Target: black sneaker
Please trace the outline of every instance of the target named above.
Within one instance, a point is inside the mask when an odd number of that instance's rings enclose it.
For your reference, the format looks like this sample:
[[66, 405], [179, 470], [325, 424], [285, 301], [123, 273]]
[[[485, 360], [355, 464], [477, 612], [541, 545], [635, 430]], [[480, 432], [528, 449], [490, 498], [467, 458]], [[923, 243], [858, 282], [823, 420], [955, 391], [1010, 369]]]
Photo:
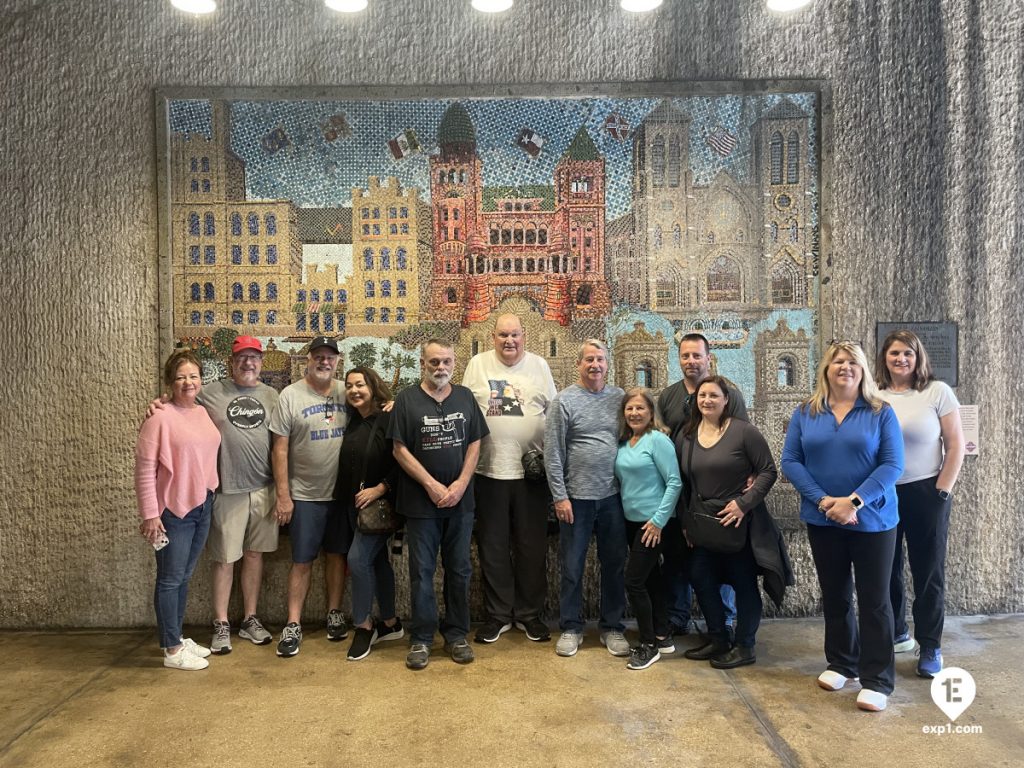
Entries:
[[545, 623], [538, 618], [535, 618], [524, 621], [516, 621], [515, 626], [526, 634], [529, 640], [536, 642], [544, 642], [549, 641], [551, 636], [549, 629]]
[[291, 657], [298, 654], [302, 639], [302, 631], [301, 627], [298, 623], [292, 622], [285, 625], [283, 629], [276, 653], [280, 657]]
[[670, 635], [664, 638], [657, 638], [655, 644], [660, 654], [661, 653], [666, 653], [670, 654], [675, 653], [676, 650], [672, 635]]
[[328, 612], [326, 620], [326, 624], [327, 640], [334, 642], [344, 640], [348, 635], [348, 631], [343, 614], [337, 609], [333, 609]]
[[377, 633], [376, 629], [369, 629], [361, 627], [356, 627], [354, 633], [354, 637], [347, 655], [348, 660], [357, 661], [362, 659], [369, 655], [373, 644], [377, 641]]
[[501, 635], [506, 632], [512, 627], [511, 623], [501, 623], [494, 620], [490, 620], [479, 628], [475, 636], [476, 643], [495, 643]]
[[445, 642], [444, 647], [444, 651], [450, 655], [453, 661], [459, 664], [468, 664], [474, 661], [475, 655], [469, 643], [464, 638], [453, 642]]
[[657, 646], [650, 644], [641, 644], [630, 650], [630, 659], [627, 664], [627, 668], [633, 670], [642, 670], [647, 668], [660, 659], [660, 654]]
[[394, 625], [388, 627], [383, 620], [378, 620], [375, 625], [377, 636], [375, 643], [380, 642], [398, 639], [404, 637], [404, 630], [400, 619], [396, 616]]

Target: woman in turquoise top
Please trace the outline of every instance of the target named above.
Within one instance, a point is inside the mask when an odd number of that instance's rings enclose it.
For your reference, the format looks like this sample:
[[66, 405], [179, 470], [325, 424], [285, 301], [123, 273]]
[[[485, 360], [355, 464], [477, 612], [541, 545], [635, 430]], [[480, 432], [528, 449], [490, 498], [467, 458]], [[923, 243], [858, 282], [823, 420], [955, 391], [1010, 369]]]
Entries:
[[656, 413], [654, 401], [647, 389], [635, 388], [625, 392], [620, 418], [619, 446], [615, 463], [615, 474], [619, 482], [630, 552], [625, 572], [625, 587], [640, 631], [640, 644], [632, 649], [627, 668], [637, 670], [646, 668], [660, 659], [659, 644], [668, 652], [672, 652], [664, 587], [658, 566], [662, 551], [662, 532], [674, 512], [682, 485], [674, 447]]

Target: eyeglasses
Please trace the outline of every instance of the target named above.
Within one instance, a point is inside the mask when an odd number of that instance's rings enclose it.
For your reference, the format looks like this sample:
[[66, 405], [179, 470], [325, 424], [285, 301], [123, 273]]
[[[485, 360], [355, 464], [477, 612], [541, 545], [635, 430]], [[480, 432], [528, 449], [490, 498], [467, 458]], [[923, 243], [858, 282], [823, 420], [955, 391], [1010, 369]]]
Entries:
[[328, 424], [332, 423], [334, 419], [335, 404], [333, 396], [329, 396], [325, 398], [324, 413], [324, 422]]

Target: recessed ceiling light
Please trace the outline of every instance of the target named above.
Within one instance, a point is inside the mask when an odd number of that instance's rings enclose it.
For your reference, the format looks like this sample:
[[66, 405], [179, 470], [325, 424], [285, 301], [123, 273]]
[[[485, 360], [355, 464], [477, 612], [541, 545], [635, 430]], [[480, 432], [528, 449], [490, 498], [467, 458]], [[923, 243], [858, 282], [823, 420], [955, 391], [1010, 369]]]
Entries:
[[512, 7], [514, 0], [472, 0], [471, 4], [473, 8], [479, 11], [489, 13], [496, 13], [505, 11]]
[[766, 0], [767, 8], [772, 11], [779, 12], [791, 12], [804, 7], [810, 4], [812, 0]]
[[345, 13], [355, 13], [364, 10], [367, 6], [367, 0], [325, 0], [325, 5], [332, 10]]
[[171, 4], [180, 10], [198, 15], [212, 13], [216, 8], [216, 4], [215, 0], [171, 0]]
[[647, 12], [653, 10], [661, 5], [664, 0], [620, 0], [620, 4], [623, 10], [638, 13]]

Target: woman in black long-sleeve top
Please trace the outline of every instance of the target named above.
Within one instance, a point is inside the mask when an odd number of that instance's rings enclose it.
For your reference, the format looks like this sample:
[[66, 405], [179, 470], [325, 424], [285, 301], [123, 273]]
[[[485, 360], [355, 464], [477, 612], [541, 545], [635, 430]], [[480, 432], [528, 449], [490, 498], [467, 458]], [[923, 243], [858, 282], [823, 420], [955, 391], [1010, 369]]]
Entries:
[[[390, 415], [381, 409], [392, 398], [388, 387], [373, 369], [357, 366], [346, 373], [345, 382], [348, 422], [340, 453], [339, 472], [334, 496], [349, 517], [354, 536], [348, 555], [352, 595], [352, 608], [355, 632], [347, 657], [353, 661], [365, 658], [376, 642], [401, 638], [405, 633], [395, 611], [395, 577], [389, 558], [388, 534], [369, 534], [359, 531], [356, 521], [359, 510], [375, 502], [384, 495], [391, 496], [399, 469], [393, 456], [391, 441], [386, 439]], [[375, 596], [381, 617], [375, 623], [371, 612]], [[365, 484], [362, 476], [365, 462]]]
[[[713, 376], [700, 381], [696, 391], [696, 408], [677, 440], [680, 463], [690, 493], [688, 503], [690, 515], [684, 517], [684, 528], [688, 527], [699, 498], [728, 501], [717, 514], [720, 525], [740, 528], [745, 516], [769, 515], [763, 501], [778, 476], [767, 442], [750, 422], [729, 418], [729, 388], [723, 377]], [[758, 582], [758, 564], [753, 551], [749, 521], [743, 532], [744, 543], [739, 551], [727, 554], [706, 548], [699, 539], [694, 541], [690, 578], [707, 622], [709, 643], [685, 652], [685, 658], [708, 661], [716, 668], [729, 669], [755, 663], [755, 639], [763, 608]], [[727, 638], [720, 588], [722, 583], [731, 583], [735, 590], [737, 607], [736, 646], [731, 648]]]

